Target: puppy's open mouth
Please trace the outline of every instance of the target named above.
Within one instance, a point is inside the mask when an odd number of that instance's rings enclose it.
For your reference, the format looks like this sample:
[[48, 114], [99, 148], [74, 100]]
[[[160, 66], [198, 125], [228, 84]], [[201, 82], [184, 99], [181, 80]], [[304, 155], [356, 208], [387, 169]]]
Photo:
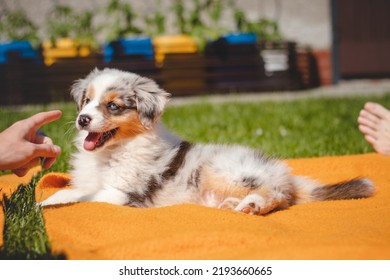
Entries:
[[116, 128], [109, 131], [103, 132], [89, 132], [87, 136], [84, 141], [84, 149], [90, 151], [102, 146], [110, 139], [115, 135], [118, 129]]

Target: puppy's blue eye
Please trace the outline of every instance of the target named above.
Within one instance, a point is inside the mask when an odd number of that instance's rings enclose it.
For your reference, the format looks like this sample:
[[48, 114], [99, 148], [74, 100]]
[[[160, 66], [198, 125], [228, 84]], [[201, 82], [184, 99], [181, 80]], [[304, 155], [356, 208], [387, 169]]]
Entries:
[[107, 106], [108, 109], [112, 111], [116, 111], [120, 109], [120, 106], [116, 105], [118, 104], [113, 103], [109, 103]]

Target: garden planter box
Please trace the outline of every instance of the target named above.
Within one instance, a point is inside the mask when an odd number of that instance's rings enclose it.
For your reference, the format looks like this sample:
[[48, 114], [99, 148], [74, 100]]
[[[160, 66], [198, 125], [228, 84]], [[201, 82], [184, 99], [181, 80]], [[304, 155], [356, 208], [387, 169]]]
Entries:
[[89, 46], [79, 45], [73, 40], [69, 38], [62, 38], [56, 40], [55, 45], [50, 41], [46, 41], [42, 43], [42, 52], [44, 59], [45, 65], [50, 65], [54, 63], [59, 59], [67, 58], [82, 57], [86, 57], [92, 54], [92, 50]]
[[130, 38], [125, 38], [105, 44], [103, 49], [104, 67], [115, 68], [131, 72], [154, 79], [158, 79], [158, 70], [155, 63], [154, 50], [152, 40], [150, 37], [134, 37]]
[[9, 62], [8, 55], [10, 53], [18, 53], [19, 57], [23, 59], [30, 59], [28, 60], [39, 62], [40, 60], [40, 56], [36, 50], [34, 50], [30, 43], [27, 41], [9, 41], [11, 42], [0, 43], [0, 64], [3, 64]]
[[198, 53], [177, 53], [175, 54], [165, 54], [164, 63], [160, 70], [157, 80], [165, 90], [176, 96], [203, 94], [208, 92], [205, 68], [205, 61], [204, 56]]
[[1, 59], [0, 68], [0, 88], [1, 86], [0, 101], [0, 105], [10, 105], [34, 103], [40, 103], [46, 98], [46, 85], [44, 75], [44, 66], [41, 58], [38, 52], [35, 51], [28, 42], [21, 41], [23, 42], [12, 42], [4, 44], [0, 44], [0, 55]]
[[198, 53], [198, 47], [194, 38], [187, 35], [165, 35], [163, 36], [158, 36], [153, 39], [153, 43], [155, 55], [156, 65], [159, 69], [159, 72], [157, 80], [165, 90], [174, 95], [189, 95], [203, 93], [205, 89], [204, 68], [204, 61], [203, 56]]
[[167, 54], [197, 53], [198, 51], [197, 43], [193, 37], [186, 35], [166, 35], [162, 36], [158, 36], [153, 39], [153, 43], [155, 54], [156, 64], [161, 67], [164, 63], [164, 59]]
[[152, 40], [150, 37], [135, 37], [133, 38], [124, 38], [114, 41], [105, 44], [103, 48], [104, 61], [107, 62], [126, 60], [134, 56], [141, 57], [148, 60], [154, 60], [154, 52]]
[[302, 78], [297, 66], [296, 44], [292, 42], [285, 42], [260, 42], [260, 51], [264, 64], [265, 73], [267, 78], [263, 80], [263, 86], [269, 90], [297, 90], [303, 88]]
[[102, 57], [97, 55], [89, 55], [91, 56], [82, 57], [78, 56], [74, 57], [56, 58], [54, 63], [45, 66], [45, 72], [46, 82], [48, 90], [48, 98], [52, 101], [69, 101], [71, 100], [69, 92], [72, 85], [74, 81], [86, 76], [92, 70], [96, 67], [102, 68]]
[[257, 37], [255, 33], [229, 33], [222, 37], [224, 39], [225, 39], [228, 44], [234, 44], [232, 45], [243, 44], [256, 44], [257, 42]]
[[85, 45], [81, 45], [69, 38], [61, 38], [63, 39], [58, 39], [54, 45], [49, 41], [42, 42], [42, 53], [44, 58], [46, 83], [48, 90], [48, 98], [52, 101], [65, 101], [70, 100], [69, 89], [74, 81], [86, 75], [93, 69], [101, 64], [102, 64], [102, 57], [92, 51], [90, 47]]
[[217, 40], [207, 44], [205, 50], [205, 55], [207, 59], [206, 66], [206, 70], [208, 74], [208, 84], [210, 88], [217, 92], [236, 92], [252, 90], [257, 90], [260, 86], [259, 82], [264, 76], [264, 69], [263, 62], [260, 55], [256, 35], [249, 33], [240, 33], [235, 34], [229, 34]]

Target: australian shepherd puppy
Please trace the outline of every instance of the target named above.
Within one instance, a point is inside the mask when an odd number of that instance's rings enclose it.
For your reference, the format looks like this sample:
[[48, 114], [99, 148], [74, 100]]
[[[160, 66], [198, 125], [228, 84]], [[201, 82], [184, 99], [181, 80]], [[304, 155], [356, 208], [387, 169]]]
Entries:
[[368, 179], [356, 179], [330, 185], [322, 185], [309, 179], [291, 174], [287, 165], [256, 150], [236, 145], [200, 144], [190, 143], [171, 134], [158, 122], [170, 95], [153, 81], [135, 74], [112, 69], [93, 70], [86, 78], [76, 81], [71, 90], [71, 94], [77, 103], [79, 112], [76, 121], [76, 126], [79, 131], [75, 141], [78, 151], [73, 156], [72, 184], [74, 188], [59, 191], [41, 203], [43, 206], [88, 201], [104, 202], [135, 207], [157, 207], [177, 204], [192, 203], [250, 214], [261, 215], [293, 205], [312, 201], [363, 198], [373, 195], [374, 185]]

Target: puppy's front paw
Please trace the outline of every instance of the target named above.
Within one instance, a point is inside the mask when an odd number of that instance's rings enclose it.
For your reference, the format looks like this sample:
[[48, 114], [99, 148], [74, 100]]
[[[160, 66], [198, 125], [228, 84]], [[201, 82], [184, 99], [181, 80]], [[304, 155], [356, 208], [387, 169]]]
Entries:
[[64, 190], [60, 190], [55, 193], [54, 194], [43, 201], [37, 204], [43, 207], [52, 205], [65, 204], [80, 201], [80, 196], [81, 198], [80, 192], [79, 194], [77, 190], [72, 189], [68, 189]]
[[223, 209], [234, 210], [240, 202], [241, 200], [237, 198], [233, 197], [227, 197], [218, 207], [219, 209]]
[[265, 214], [268, 212], [263, 207], [265, 203], [265, 201], [262, 197], [257, 194], [251, 194], [247, 196], [235, 207], [234, 211], [242, 212], [246, 214], [255, 215], [260, 215]]
[[37, 206], [43, 207], [51, 205], [55, 204], [54, 203], [50, 203], [50, 200], [49, 203], [47, 198], [46, 200], [39, 202], [36, 203]]

